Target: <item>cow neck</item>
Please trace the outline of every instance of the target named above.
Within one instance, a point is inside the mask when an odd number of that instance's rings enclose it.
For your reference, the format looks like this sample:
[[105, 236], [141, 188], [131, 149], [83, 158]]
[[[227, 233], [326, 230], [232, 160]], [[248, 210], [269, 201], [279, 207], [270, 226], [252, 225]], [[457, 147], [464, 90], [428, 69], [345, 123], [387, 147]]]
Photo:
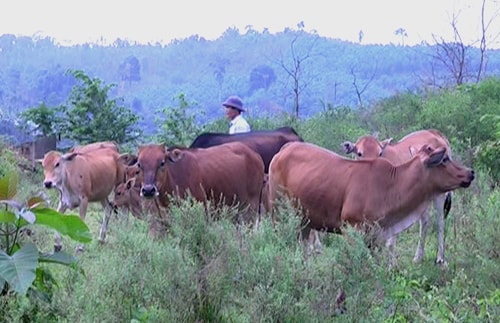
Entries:
[[404, 153], [400, 152], [398, 147], [397, 146], [393, 146], [388, 144], [383, 149], [381, 153], [381, 157], [388, 159], [392, 163], [396, 165], [400, 165], [408, 161], [408, 160], [412, 158], [406, 153]]
[[427, 179], [426, 179], [427, 175], [425, 171], [425, 167], [420, 160], [418, 156], [398, 166], [390, 166], [388, 186], [385, 189], [385, 196], [389, 201], [383, 204], [394, 206], [389, 210], [387, 210], [387, 214], [394, 214], [402, 211], [406, 212], [410, 212], [427, 199], [431, 192], [426, 192]]

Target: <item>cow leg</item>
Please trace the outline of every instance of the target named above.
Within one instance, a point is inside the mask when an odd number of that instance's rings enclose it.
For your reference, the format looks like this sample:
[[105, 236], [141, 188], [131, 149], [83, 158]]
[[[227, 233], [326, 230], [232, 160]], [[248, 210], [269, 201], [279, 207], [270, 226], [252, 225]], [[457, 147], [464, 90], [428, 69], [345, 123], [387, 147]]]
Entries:
[[101, 201], [102, 207], [103, 205], [104, 213], [105, 213], [104, 218], [102, 222], [99, 234], [99, 242], [104, 244], [106, 235], [107, 229], [108, 224], [113, 210], [110, 208], [110, 204], [108, 199], [106, 198], [105, 200]]
[[[57, 252], [61, 251], [62, 249], [62, 245], [61, 238], [60, 234], [56, 231], [54, 234], [54, 251]], [[59, 213], [63, 214], [65, 211], [67, 207], [62, 203], [62, 200], [60, 200], [59, 203], [57, 210]]]
[[[312, 229], [307, 226], [301, 230], [300, 236], [300, 240], [306, 242], [306, 255], [309, 256], [313, 254], [314, 253], [321, 253], [322, 249], [322, 245], [321, 242], [319, 235], [319, 231]], [[307, 241], [306, 239], [307, 236]]]
[[390, 236], [386, 241], [386, 246], [388, 250], [388, 255], [389, 259], [388, 260], [388, 264], [389, 270], [391, 270], [396, 267], [397, 263], [397, 254], [395, 250], [396, 242], [396, 237], [394, 236]]
[[314, 249], [316, 252], [317, 253], [321, 253], [323, 248], [322, 245], [321, 240], [319, 234], [320, 232], [317, 230], [312, 230], [312, 232], [314, 236]]
[[436, 212], [438, 227], [438, 250], [436, 259], [436, 263], [445, 267], [448, 266], [444, 256], [444, 248], [445, 250], [444, 242], [445, 220], [444, 207], [446, 198], [446, 194], [442, 194], [434, 199], [434, 205]]
[[149, 217], [150, 224], [148, 233], [151, 238], [162, 238], [165, 236], [168, 225], [168, 214], [162, 210], [156, 197], [153, 201], [149, 201], [150, 205], [148, 206], [148, 210], [150, 214]]
[[313, 230], [311, 230], [306, 224], [306, 226], [302, 228], [299, 237], [300, 244], [305, 242], [306, 254], [307, 256], [311, 256], [313, 254], [314, 248], [314, 239], [315, 239]]
[[419, 218], [420, 230], [420, 235], [415, 255], [413, 259], [414, 263], [419, 263], [422, 259], [424, 255], [425, 251], [425, 242], [429, 224], [429, 212], [428, 208], [426, 208], [421, 215], [420, 220]]

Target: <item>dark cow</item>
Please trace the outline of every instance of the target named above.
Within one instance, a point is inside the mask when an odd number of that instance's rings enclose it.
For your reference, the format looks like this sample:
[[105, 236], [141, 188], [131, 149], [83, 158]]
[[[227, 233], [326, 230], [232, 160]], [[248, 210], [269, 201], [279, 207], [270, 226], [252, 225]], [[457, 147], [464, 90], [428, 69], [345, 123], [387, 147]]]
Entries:
[[230, 134], [222, 133], [204, 133], [200, 135], [194, 140], [190, 146], [190, 148], [206, 148], [237, 141], [245, 144], [258, 153], [262, 158], [264, 165], [264, 172], [267, 174], [269, 170], [269, 165], [273, 157], [281, 148], [285, 144], [289, 142], [300, 141], [302, 142], [303, 140], [292, 127], [282, 127], [274, 130], [265, 130], [253, 131], [245, 133]]

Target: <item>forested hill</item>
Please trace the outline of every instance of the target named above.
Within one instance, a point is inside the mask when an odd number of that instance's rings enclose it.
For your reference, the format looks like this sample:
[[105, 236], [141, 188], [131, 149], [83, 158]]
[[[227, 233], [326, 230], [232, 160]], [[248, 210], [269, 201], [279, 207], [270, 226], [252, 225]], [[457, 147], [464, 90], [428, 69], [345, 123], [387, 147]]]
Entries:
[[[322, 110], [327, 105], [369, 106], [372, 101], [401, 92], [456, 84], [450, 66], [443, 62], [438, 46], [366, 45], [321, 37], [316, 34], [302, 31], [287, 30], [276, 34], [262, 33], [251, 30], [242, 35], [235, 29], [228, 29], [220, 38], [212, 42], [197, 36], [163, 45], [157, 44], [139, 45], [117, 40], [111, 47], [88, 44], [70, 47], [59, 46], [50, 39], [35, 39], [10, 35], [0, 35], [0, 104], [2, 119], [15, 119], [19, 112], [39, 105], [56, 106], [66, 101], [75, 81], [66, 70], [79, 70], [110, 85], [116, 85], [112, 93], [113, 97], [123, 98], [124, 105], [143, 118], [142, 126], [147, 127], [154, 118], [148, 118], [154, 111], [177, 104], [177, 97], [182, 93], [193, 109], [204, 111], [201, 115], [208, 119], [221, 118], [221, 103], [227, 95], [237, 94], [242, 97], [250, 115], [255, 116], [265, 113], [294, 112], [297, 91], [299, 115], [304, 118]], [[466, 48], [465, 82], [474, 82], [480, 63], [479, 49]], [[500, 75], [500, 51], [487, 51], [486, 76]]]

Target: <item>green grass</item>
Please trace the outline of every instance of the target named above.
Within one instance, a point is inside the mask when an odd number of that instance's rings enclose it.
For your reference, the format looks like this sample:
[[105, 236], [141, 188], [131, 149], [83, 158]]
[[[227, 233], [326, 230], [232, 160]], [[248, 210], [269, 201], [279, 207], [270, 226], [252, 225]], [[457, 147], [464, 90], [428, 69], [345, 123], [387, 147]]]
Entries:
[[[444, 269], [434, 265], [437, 235], [434, 224], [429, 231], [425, 257], [421, 264], [415, 265], [412, 261], [418, 237], [418, 224], [399, 236], [397, 250], [400, 255], [397, 268], [391, 272], [387, 268], [386, 249], [368, 250], [358, 232], [349, 229], [345, 235], [323, 234], [323, 253], [307, 256], [297, 238], [301, 223], [293, 209], [285, 204], [278, 227], [273, 228], [269, 218], [264, 218], [258, 231], [233, 224], [235, 210], [227, 209], [208, 219], [201, 205], [189, 201], [173, 207], [170, 213], [171, 226], [163, 239], [151, 239], [148, 235], [148, 224], [129, 216], [128, 221], [115, 217], [111, 219], [105, 245], [97, 244], [97, 238], [103, 212], [98, 204], [91, 204], [86, 220], [94, 239], [78, 257], [84, 274], [54, 265], [50, 267], [59, 284], [50, 303], [13, 295], [0, 297], [0, 312], [2, 319], [11, 322], [295, 322], [479, 322], [494, 322], [500, 315], [500, 254], [500, 220], [497, 213], [500, 208], [500, 191], [492, 190], [480, 178], [472, 187], [455, 193], [451, 212], [446, 222], [446, 255], [449, 265]], [[37, 228], [35, 235], [39, 248], [50, 251], [53, 244], [52, 233]], [[345, 312], [341, 314], [335, 303], [336, 297], [342, 290], [345, 294]], [[72, 253], [77, 244], [63, 239], [65, 249]]]

